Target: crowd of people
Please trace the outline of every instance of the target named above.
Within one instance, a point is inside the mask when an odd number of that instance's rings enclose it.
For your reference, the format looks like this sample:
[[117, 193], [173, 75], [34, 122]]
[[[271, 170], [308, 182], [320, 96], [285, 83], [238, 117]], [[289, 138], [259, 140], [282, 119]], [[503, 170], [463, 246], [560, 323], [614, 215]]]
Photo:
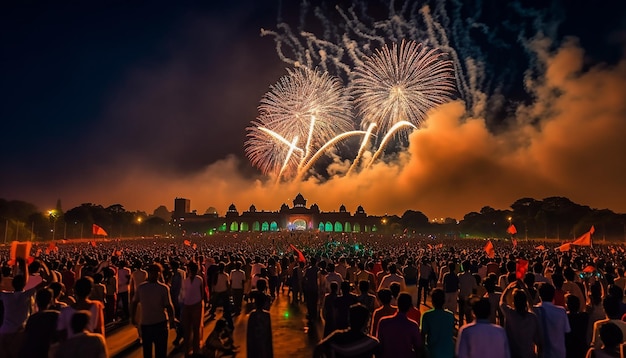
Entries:
[[[35, 244], [25, 257], [11, 257], [8, 247], [3, 248], [0, 287], [0, 357], [107, 357], [106, 327], [133, 323], [145, 357], [167, 357], [170, 329], [175, 331], [174, 347], [187, 357], [235, 357], [244, 342], [249, 357], [281, 356], [273, 348], [270, 309], [278, 295], [285, 295], [291, 304], [306, 307], [306, 323], [312, 331], [320, 327], [322, 337], [312, 352], [317, 357], [619, 357], [626, 334], [626, 304], [624, 300], [626, 254], [621, 246], [581, 247], [564, 252], [553, 249], [559, 244], [502, 241], [494, 242], [495, 254], [484, 250], [484, 240], [438, 240], [412, 235], [281, 233], [222, 234], [195, 238], [90, 241], [58, 244]], [[234, 341], [235, 318], [245, 313], [247, 320], [245, 342]], [[204, 318], [217, 321], [207, 338], [203, 341]]]

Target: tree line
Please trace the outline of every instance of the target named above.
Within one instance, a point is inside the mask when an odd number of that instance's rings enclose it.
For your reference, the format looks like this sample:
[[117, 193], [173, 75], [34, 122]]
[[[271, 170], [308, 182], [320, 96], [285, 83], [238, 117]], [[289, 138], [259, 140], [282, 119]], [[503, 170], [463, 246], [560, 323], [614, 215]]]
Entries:
[[[461, 220], [450, 218], [442, 218], [430, 219], [420, 211], [408, 210], [401, 216], [394, 215], [386, 217], [388, 221], [387, 231], [394, 233], [412, 233], [456, 238], [475, 237], [503, 238], [511, 236], [506, 232], [509, 226], [514, 225], [517, 231], [516, 237], [534, 239], [548, 238], [564, 240], [568, 240], [583, 234], [593, 225], [595, 229], [595, 238], [626, 241], [626, 214], [619, 214], [607, 209], [596, 209], [575, 203], [564, 197], [551, 197], [540, 200], [529, 198], [523, 198], [516, 201], [507, 209], [501, 210], [486, 206], [479, 211], [465, 214]], [[6, 241], [50, 240], [92, 237], [92, 225], [96, 224], [104, 228], [110, 237], [124, 237], [178, 234], [176, 227], [171, 224], [171, 212], [164, 206], [157, 207], [151, 215], [141, 211], [127, 211], [122, 204], [116, 204], [105, 207], [97, 204], [85, 203], [64, 212], [59, 200], [54, 210], [42, 211], [32, 204], [24, 201], [0, 199], [0, 237]]]

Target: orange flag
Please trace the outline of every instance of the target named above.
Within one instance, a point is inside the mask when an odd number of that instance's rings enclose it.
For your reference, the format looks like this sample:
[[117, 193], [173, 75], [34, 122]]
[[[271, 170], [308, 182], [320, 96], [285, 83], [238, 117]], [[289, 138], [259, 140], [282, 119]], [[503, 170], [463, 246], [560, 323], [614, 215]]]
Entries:
[[290, 244], [290, 247], [297, 253], [298, 257], [298, 261], [301, 262], [306, 262], [306, 259], [303, 253], [299, 250], [292, 244]]
[[543, 245], [539, 245], [534, 248], [537, 250], [545, 250], [545, 246]]
[[46, 255], [48, 255], [52, 252], [54, 251], [58, 251], [58, 247], [57, 247], [55, 242], [51, 242], [48, 246], [45, 251]]
[[189, 246], [191, 246], [191, 241], [189, 240], [184, 240], [184, 245]]
[[490, 240], [489, 239], [487, 243], [484, 248], [484, 249], [488, 257], [493, 258], [495, 257], [495, 250], [494, 246]]
[[101, 227], [99, 225], [93, 224], [92, 227], [92, 231], [93, 235], [97, 235], [108, 236], [107, 232]]
[[516, 278], [519, 279], [523, 279], [525, 275], [528, 270], [529, 262], [526, 260], [521, 258], [517, 260], [516, 267]]
[[517, 232], [516, 227], [512, 224], [508, 227], [507, 232], [508, 233], [512, 235], [515, 235]]
[[570, 243], [566, 243], [555, 249], [562, 252], [567, 251], [569, 251], [571, 247], [571, 245]]
[[592, 239], [591, 235], [595, 232], [595, 229], [593, 225], [590, 230], [581, 236], [571, 243], [572, 245], [583, 246], [591, 246], [592, 244]]

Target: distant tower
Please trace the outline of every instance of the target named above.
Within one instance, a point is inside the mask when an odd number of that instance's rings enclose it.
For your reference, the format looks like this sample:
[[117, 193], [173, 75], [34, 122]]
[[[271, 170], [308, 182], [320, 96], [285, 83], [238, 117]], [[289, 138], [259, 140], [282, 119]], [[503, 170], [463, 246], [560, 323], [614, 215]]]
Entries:
[[177, 219], [179, 219], [189, 213], [190, 213], [190, 201], [189, 199], [181, 198], [175, 198], [173, 217]]

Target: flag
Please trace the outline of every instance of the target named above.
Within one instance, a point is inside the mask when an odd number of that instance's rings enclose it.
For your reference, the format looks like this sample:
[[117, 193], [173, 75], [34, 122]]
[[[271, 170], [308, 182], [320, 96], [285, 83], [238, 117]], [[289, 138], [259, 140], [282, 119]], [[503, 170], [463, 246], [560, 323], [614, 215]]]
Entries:
[[529, 263], [527, 260], [519, 258], [517, 261], [516, 266], [516, 278], [519, 279], [523, 279], [525, 275], [528, 270]]
[[55, 242], [51, 242], [48, 246], [45, 251], [46, 255], [49, 255], [51, 252], [56, 251], [58, 252], [58, 247], [57, 247]]
[[513, 248], [515, 249], [517, 246], [517, 241], [516, 239], [512, 239]]
[[589, 231], [590, 234], [594, 234], [595, 233], [595, 229], [594, 225], [592, 225]]
[[583, 270], [583, 272], [588, 273], [592, 273], [597, 269], [593, 266], [591, 265], [586, 266]]
[[537, 250], [545, 250], [545, 246], [543, 245], [539, 245], [534, 248]]
[[507, 230], [507, 234], [508, 233], [512, 235], [515, 235], [517, 232], [516, 227], [512, 224], [511, 223]]
[[92, 247], [95, 247], [93, 248], [97, 247], [97, 245], [96, 241], [91, 241], [90, 243]]
[[292, 244], [290, 244], [290, 247], [297, 253], [298, 257], [298, 261], [301, 262], [306, 262], [306, 259], [303, 253], [299, 250]]
[[589, 231], [584, 234], [571, 243], [572, 245], [585, 246], [591, 246], [591, 236], [593, 228], [592, 226], [592, 230]]
[[570, 243], [566, 243], [555, 249], [562, 252], [567, 251], [569, 251], [571, 247], [571, 245]]
[[490, 240], [489, 239], [487, 243], [484, 248], [484, 249], [488, 257], [493, 258], [495, 257], [495, 250], [494, 246]]
[[32, 242], [23, 242], [13, 241], [11, 245], [10, 254], [10, 258], [9, 265], [13, 265], [16, 264], [16, 258], [23, 258], [28, 263], [29, 260], [31, 260], [30, 251], [31, 253]]
[[189, 246], [191, 246], [191, 241], [189, 240], [184, 240], [184, 245]]
[[108, 235], [106, 231], [101, 227], [99, 225], [93, 224], [92, 227], [92, 231], [93, 235], [99, 235], [106, 236]]

